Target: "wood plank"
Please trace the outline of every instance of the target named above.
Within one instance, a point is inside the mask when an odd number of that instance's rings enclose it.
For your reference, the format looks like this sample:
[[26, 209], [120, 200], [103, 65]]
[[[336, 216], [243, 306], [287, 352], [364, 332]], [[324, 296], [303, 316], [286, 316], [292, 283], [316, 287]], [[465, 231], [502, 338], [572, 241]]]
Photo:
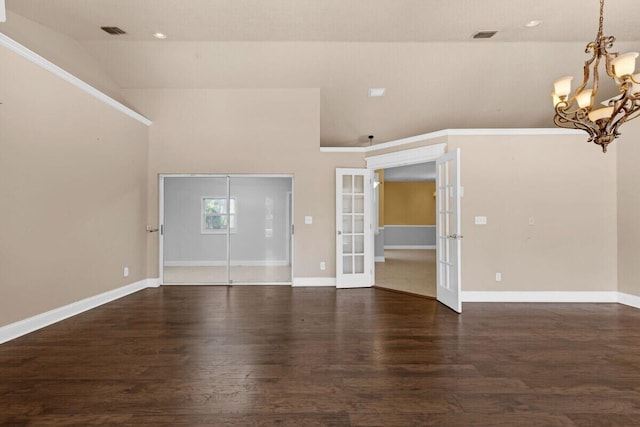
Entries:
[[375, 289], [336, 290], [329, 288], [252, 287], [196, 287], [182, 286], [144, 290], [0, 346], [0, 425], [111, 425], [366, 426], [445, 425], [482, 426], [581, 426], [636, 425], [640, 416], [640, 311], [616, 304], [467, 304], [461, 316], [431, 300]]

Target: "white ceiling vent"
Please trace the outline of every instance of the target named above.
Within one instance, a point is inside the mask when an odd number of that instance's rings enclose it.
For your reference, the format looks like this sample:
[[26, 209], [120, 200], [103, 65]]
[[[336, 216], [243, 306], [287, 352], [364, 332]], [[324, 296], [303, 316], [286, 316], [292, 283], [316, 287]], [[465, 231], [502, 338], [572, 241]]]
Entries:
[[499, 32], [497, 31], [480, 31], [476, 33], [473, 36], [474, 39], [489, 39], [496, 35]]

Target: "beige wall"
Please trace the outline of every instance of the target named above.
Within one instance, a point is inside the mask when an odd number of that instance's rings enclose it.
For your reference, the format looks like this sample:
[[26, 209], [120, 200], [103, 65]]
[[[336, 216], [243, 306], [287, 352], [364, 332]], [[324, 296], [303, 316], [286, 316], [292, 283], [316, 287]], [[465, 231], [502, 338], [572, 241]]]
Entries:
[[[319, 148], [319, 89], [258, 90], [128, 90], [126, 95], [138, 110], [154, 121], [150, 131], [149, 167], [149, 223], [158, 224], [158, 174], [181, 173], [269, 173], [294, 174], [295, 210], [295, 277], [335, 277], [335, 167], [364, 167], [363, 154], [320, 153]], [[157, 247], [157, 234], [149, 237], [148, 264], [148, 275], [155, 278], [158, 274]], [[303, 218], [308, 215], [313, 217], [313, 225], [305, 225]], [[328, 263], [325, 272], [318, 269], [321, 261]]]
[[[2, 47], [0, 53], [0, 178], [2, 236], [0, 240], [0, 326], [10, 323], [146, 278], [146, 164], [148, 128]], [[130, 269], [130, 278], [123, 278], [123, 268], [126, 264]]]
[[436, 221], [434, 191], [435, 193], [435, 182], [385, 182], [385, 198], [384, 202], [385, 224], [394, 225], [435, 225]]
[[617, 167], [618, 173], [618, 210], [618, 277], [619, 291], [633, 295], [640, 296], [640, 264], [639, 260], [640, 248], [640, 166], [640, 119], [624, 125], [621, 130], [622, 134], [616, 142], [618, 157]]
[[[570, 136], [513, 136], [449, 137], [449, 150], [460, 147], [464, 193], [462, 204], [462, 223], [463, 291], [615, 291], [617, 287], [616, 166], [616, 146], [605, 156], [597, 146], [588, 144], [584, 135]], [[488, 216], [487, 226], [473, 225], [475, 215]], [[495, 282], [495, 272], [502, 272], [503, 282]], [[535, 226], [527, 225], [530, 217], [535, 218]]]
[[120, 102], [126, 105], [126, 101], [122, 96], [120, 88], [107, 73], [95, 60], [91, 54], [82, 44], [67, 36], [16, 14], [8, 12], [7, 21], [0, 24], [0, 31], [24, 46], [58, 66]]

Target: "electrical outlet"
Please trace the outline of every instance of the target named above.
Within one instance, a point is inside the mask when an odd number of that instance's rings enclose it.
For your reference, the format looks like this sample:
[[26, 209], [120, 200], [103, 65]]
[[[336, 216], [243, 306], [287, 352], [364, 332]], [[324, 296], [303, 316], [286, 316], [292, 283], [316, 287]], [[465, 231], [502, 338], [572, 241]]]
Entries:
[[535, 225], [535, 221], [534, 217], [529, 217], [528, 222], [529, 225]]
[[502, 281], [502, 274], [499, 272], [495, 274], [495, 280], [498, 282]]
[[123, 274], [125, 278], [129, 276], [129, 268], [125, 266], [123, 272]]
[[322, 261], [321, 263], [320, 261], [320, 270], [326, 270], [326, 262]]
[[478, 225], [486, 225], [487, 223], [487, 217], [485, 216], [475, 216], [475, 224]]

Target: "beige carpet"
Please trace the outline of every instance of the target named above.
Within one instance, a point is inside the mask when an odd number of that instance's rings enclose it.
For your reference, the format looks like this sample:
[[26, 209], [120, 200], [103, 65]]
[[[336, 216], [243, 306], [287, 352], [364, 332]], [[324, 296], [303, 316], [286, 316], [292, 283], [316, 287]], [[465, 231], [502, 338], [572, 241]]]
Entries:
[[[237, 284], [246, 283], [291, 283], [291, 266], [233, 266], [230, 273], [232, 281]], [[227, 272], [226, 267], [164, 267], [164, 283], [210, 283], [227, 284]]]
[[424, 296], [432, 297], [436, 296], [436, 250], [385, 250], [385, 263], [375, 263], [375, 286]]

